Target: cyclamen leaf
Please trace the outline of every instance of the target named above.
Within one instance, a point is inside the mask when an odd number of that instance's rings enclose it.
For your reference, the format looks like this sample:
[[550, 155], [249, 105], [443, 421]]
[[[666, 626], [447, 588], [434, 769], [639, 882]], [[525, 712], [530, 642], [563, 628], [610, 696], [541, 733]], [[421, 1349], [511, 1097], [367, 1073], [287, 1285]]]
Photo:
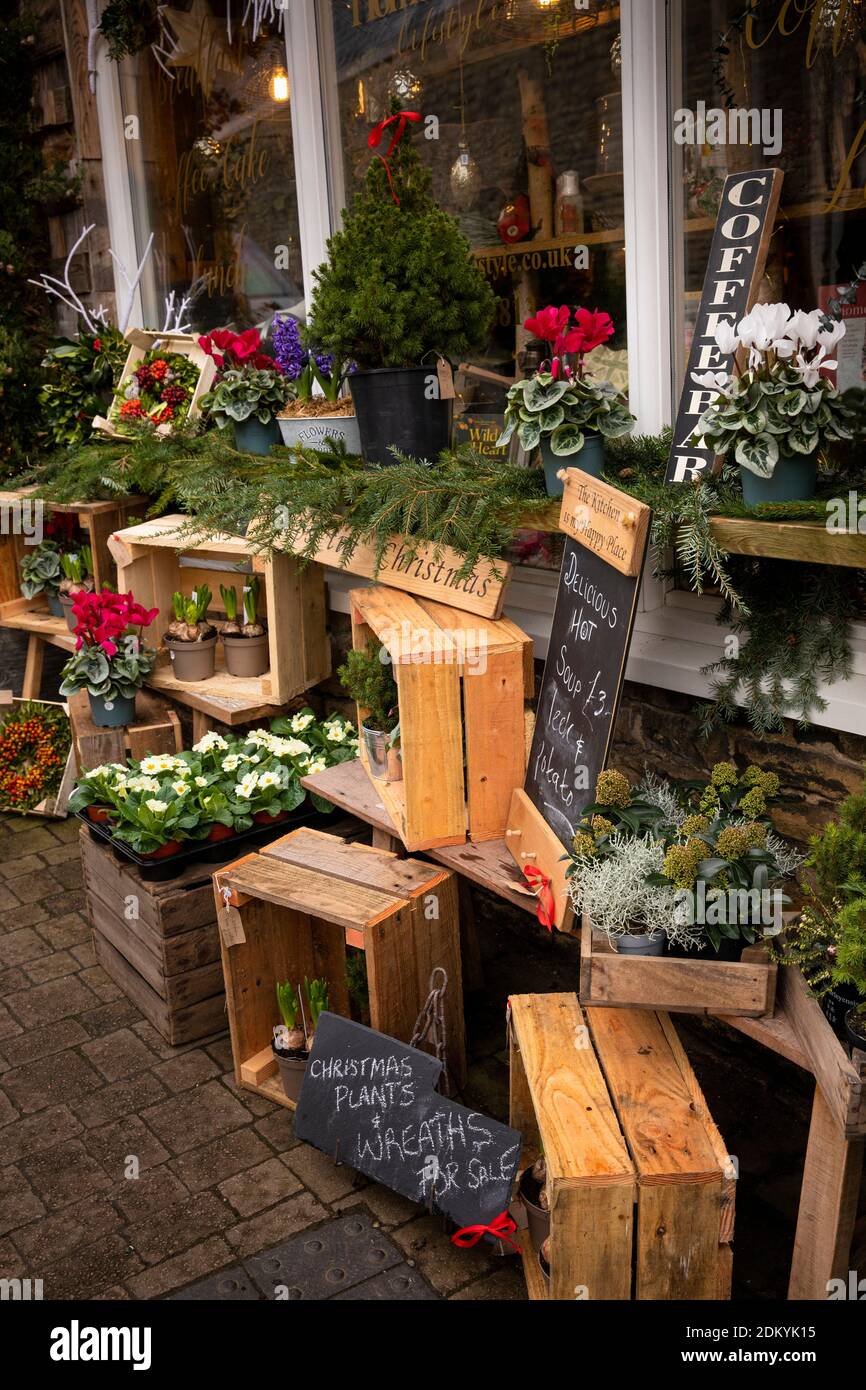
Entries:
[[772, 476], [775, 465], [779, 457], [779, 446], [775, 437], [768, 433], [763, 433], [751, 438], [740, 439], [736, 446], [735, 453], [736, 461], [757, 476], [767, 478]]
[[539, 376], [531, 379], [524, 393], [524, 407], [532, 413], [540, 412], [557, 403], [565, 395], [569, 388], [569, 384], [567, 380], [552, 381], [549, 385], [543, 385]]
[[537, 418], [531, 421], [521, 421], [518, 426], [518, 436], [520, 443], [525, 450], [531, 450], [538, 446], [541, 436], [541, 421]]
[[551, 434], [550, 443], [553, 453], [558, 456], [567, 456], [577, 453], [583, 446], [585, 436], [578, 426], [572, 423], [563, 423]]

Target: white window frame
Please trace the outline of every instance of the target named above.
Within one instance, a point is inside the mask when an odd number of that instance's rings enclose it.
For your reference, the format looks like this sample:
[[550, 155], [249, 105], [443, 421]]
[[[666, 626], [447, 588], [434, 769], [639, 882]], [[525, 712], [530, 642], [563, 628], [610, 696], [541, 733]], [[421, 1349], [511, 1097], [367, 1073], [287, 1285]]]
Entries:
[[[671, 421], [673, 399], [672, 324], [679, 324], [675, 302], [682, 285], [682, 238], [672, 226], [671, 190], [681, 182], [670, 152], [669, 93], [681, 70], [678, 48], [680, 0], [621, 0], [625, 252], [629, 361], [629, 400], [640, 433], [654, 433]], [[325, 260], [327, 240], [339, 219], [344, 193], [333, 90], [321, 80], [319, 53], [323, 44], [326, 58], [332, 40], [313, 0], [290, 0], [285, 28], [305, 296], [309, 305], [315, 268]], [[719, 601], [672, 588], [645, 574], [626, 674], [632, 681], [706, 698], [711, 684], [700, 668], [722, 656], [725, 633], [715, 620]], [[117, 71], [99, 52], [97, 92], [111, 244], [126, 264], [136, 265], [131, 198]], [[557, 580], [555, 573], [518, 566], [509, 588], [506, 612], [534, 638], [537, 656], [546, 656]], [[829, 708], [812, 716], [814, 725], [866, 734], [866, 623], [853, 626], [854, 674], [849, 682], [820, 688]], [[330, 602], [336, 611], [348, 612], [348, 590], [359, 583], [358, 578], [328, 571]]]

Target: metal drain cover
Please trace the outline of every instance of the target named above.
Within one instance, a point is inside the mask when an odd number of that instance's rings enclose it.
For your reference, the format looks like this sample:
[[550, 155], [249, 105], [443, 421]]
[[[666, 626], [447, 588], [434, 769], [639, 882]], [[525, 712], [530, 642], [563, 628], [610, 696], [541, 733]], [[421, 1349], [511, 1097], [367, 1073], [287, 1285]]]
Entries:
[[383, 1272], [364, 1282], [336, 1295], [334, 1301], [363, 1300], [406, 1301], [438, 1300], [439, 1296], [425, 1282], [415, 1270], [404, 1264]]
[[244, 1266], [252, 1280], [267, 1298], [288, 1301], [329, 1299], [403, 1262], [402, 1254], [389, 1238], [373, 1227], [371, 1219], [362, 1212], [353, 1212], [297, 1236], [245, 1261]]
[[240, 1265], [211, 1276], [181, 1291], [170, 1295], [168, 1300], [191, 1301], [257, 1301], [262, 1297], [258, 1290], [251, 1282], [246, 1270]]

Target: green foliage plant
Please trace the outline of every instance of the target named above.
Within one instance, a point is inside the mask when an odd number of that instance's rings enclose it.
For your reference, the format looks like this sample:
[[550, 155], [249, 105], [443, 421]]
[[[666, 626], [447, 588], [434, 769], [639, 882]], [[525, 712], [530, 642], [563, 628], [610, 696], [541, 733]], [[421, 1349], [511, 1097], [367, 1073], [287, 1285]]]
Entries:
[[201, 410], [215, 421], [219, 428], [253, 419], [265, 425], [276, 418], [284, 407], [291, 393], [290, 385], [280, 372], [272, 368], [258, 368], [245, 366], [241, 368], [230, 368], [222, 372], [218, 384], [201, 398]]
[[[387, 158], [391, 181], [381, 157], [373, 159], [351, 210], [344, 212], [343, 227], [328, 240], [326, 264], [317, 271], [308, 321], [308, 338], [341, 362], [353, 361], [361, 368], [405, 368], [419, 365], [434, 352], [456, 362], [484, 346], [493, 315], [494, 296], [454, 218], [439, 207], [430, 192], [431, 175], [419, 159], [408, 125]], [[396, 128], [396, 122], [384, 133], [387, 140]]]
[[371, 640], [365, 650], [355, 649], [348, 651], [345, 663], [338, 669], [338, 676], [348, 696], [356, 701], [363, 713], [363, 719], [366, 726], [377, 731], [389, 733], [396, 727], [398, 720], [396, 711], [398, 692], [388, 663], [381, 659], [384, 648]]

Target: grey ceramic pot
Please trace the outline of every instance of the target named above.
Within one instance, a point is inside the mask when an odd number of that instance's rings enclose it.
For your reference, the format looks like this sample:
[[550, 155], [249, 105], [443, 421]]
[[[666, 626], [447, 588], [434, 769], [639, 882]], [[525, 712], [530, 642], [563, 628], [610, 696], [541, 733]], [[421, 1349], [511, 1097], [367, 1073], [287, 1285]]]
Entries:
[[296, 1105], [298, 1101], [308, 1061], [308, 1055], [300, 1057], [280, 1055], [274, 1047], [274, 1053], [278, 1066], [281, 1080], [286, 1097]]
[[89, 693], [91, 716], [96, 727], [117, 727], [126, 726], [134, 722], [135, 716], [135, 698], [128, 698], [119, 697], [113, 701], [107, 701], [102, 698]]
[[666, 935], [664, 931], [659, 930], [651, 934], [624, 934], [616, 937], [614, 942], [617, 953], [622, 954], [652, 956], [660, 956], [665, 953], [666, 943]]
[[229, 674], [240, 677], [258, 677], [269, 669], [269, 644], [267, 632], [258, 637], [226, 636], [222, 637], [226, 669]]
[[778, 458], [771, 478], [763, 478], [741, 467], [740, 474], [744, 502], [750, 507], [764, 503], [809, 500], [814, 496], [817, 473], [815, 453], [811, 455], [800, 455], [790, 458]]
[[550, 447], [549, 438], [543, 438], [539, 446], [544, 469], [546, 489], [549, 496], [562, 496], [565, 484], [558, 476], [559, 471], [571, 467], [578, 468], [592, 476], [600, 478], [603, 472], [604, 462], [603, 438], [598, 432], [588, 432], [584, 436], [584, 445], [577, 453], [565, 456], [556, 455]]
[[171, 657], [173, 674], [180, 681], [196, 682], [205, 680], [214, 675], [217, 636], [215, 635], [203, 641], [191, 642], [178, 641], [168, 636], [164, 640]]

